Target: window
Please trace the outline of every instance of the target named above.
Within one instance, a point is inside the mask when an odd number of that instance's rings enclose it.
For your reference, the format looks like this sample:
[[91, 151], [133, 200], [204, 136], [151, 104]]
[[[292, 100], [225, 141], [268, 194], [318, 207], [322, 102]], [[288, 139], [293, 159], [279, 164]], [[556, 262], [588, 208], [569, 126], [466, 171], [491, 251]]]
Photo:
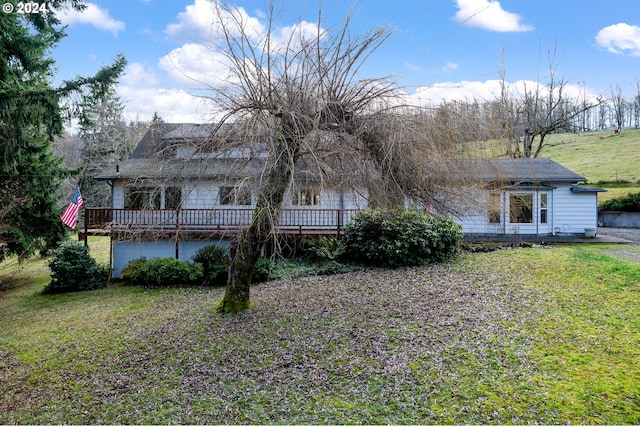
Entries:
[[162, 208], [174, 210], [180, 207], [182, 200], [182, 192], [180, 187], [168, 187], [164, 188], [164, 207], [161, 200], [162, 187], [134, 187], [125, 187], [125, 201], [124, 205], [125, 209], [160, 209]]
[[510, 194], [510, 223], [533, 223], [533, 194]]
[[160, 205], [161, 199], [160, 195], [161, 190], [160, 188], [144, 187], [126, 187], [125, 192], [124, 209], [160, 209]]
[[544, 193], [540, 195], [540, 223], [542, 224], [546, 224], [547, 222], [548, 208], [548, 194]]
[[489, 209], [488, 207], [489, 214], [489, 223], [494, 224], [500, 224], [501, 222], [502, 211], [501, 200], [501, 193], [489, 193]]
[[219, 203], [222, 205], [251, 205], [251, 194], [250, 189], [242, 187], [234, 187], [224, 186], [219, 188]]
[[179, 208], [182, 202], [182, 192], [180, 187], [165, 187], [165, 209], [170, 209], [175, 210]]
[[292, 205], [305, 206], [320, 206], [320, 190], [302, 190], [293, 194], [292, 201]]

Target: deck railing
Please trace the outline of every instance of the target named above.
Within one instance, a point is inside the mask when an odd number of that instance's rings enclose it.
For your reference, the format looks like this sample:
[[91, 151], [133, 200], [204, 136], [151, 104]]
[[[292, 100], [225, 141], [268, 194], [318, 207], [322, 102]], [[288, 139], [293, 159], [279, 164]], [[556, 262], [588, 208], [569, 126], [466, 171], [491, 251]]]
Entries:
[[[184, 209], [174, 210], [153, 210], [149, 209], [141, 210], [98, 208], [85, 208], [84, 215], [85, 233], [152, 233], [156, 232], [203, 233], [221, 233], [235, 231], [249, 226], [253, 216], [253, 208]], [[276, 232], [302, 235], [323, 233], [334, 234], [340, 234], [344, 227], [359, 210], [355, 209], [331, 209], [299, 208], [299, 209], [281, 209]]]

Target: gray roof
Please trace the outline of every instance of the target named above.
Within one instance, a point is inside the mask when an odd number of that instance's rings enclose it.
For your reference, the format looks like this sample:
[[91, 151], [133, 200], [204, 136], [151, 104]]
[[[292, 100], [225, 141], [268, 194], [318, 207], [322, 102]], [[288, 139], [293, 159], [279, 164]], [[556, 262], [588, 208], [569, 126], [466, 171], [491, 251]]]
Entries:
[[161, 123], [152, 125], [142, 138], [128, 159], [120, 162], [118, 165], [94, 177], [98, 180], [135, 179], [206, 178], [243, 178], [254, 175], [260, 172], [264, 162], [257, 156], [250, 161], [246, 158], [233, 158], [211, 155], [207, 156], [176, 158], [176, 146], [193, 146], [202, 147], [215, 140], [220, 134], [229, 135], [232, 127], [228, 125], [183, 123]]
[[532, 183], [570, 183], [587, 182], [586, 178], [555, 162], [550, 159], [544, 158], [535, 158], [531, 159], [505, 159], [483, 160], [467, 160], [467, 167], [471, 167], [480, 179], [488, 182], [517, 183], [521, 183], [525, 182]]
[[159, 123], [151, 126], [142, 138], [131, 155], [129, 159], [148, 158], [156, 157], [163, 150], [179, 144], [190, 143], [202, 143], [213, 139], [213, 136], [219, 126], [215, 124], [173, 123]]
[[[211, 149], [215, 144], [210, 144], [221, 136], [228, 141], [242, 141], [243, 138], [234, 138], [233, 132], [239, 128], [232, 125], [177, 123], [160, 123], [152, 126], [142, 138], [129, 158], [110, 170], [105, 171], [95, 178], [99, 180], [137, 179], [206, 178], [214, 179], [227, 178], [243, 178], [257, 176], [262, 172], [265, 165], [265, 157], [255, 153], [247, 158], [243, 158], [218, 155], [211, 155], [177, 158], [175, 154], [177, 146], [192, 146], [200, 149], [207, 146]], [[586, 182], [586, 178], [549, 159], [544, 158], [526, 159], [459, 160], [455, 166], [483, 181], [510, 185], [528, 183], [532, 184], [575, 183]]]

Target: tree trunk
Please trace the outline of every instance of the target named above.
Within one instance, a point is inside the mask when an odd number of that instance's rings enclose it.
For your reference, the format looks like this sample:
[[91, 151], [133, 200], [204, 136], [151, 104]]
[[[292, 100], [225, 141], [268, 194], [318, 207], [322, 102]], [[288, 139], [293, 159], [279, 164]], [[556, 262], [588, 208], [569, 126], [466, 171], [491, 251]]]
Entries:
[[230, 243], [228, 257], [229, 261], [228, 272], [228, 279], [224, 297], [218, 308], [219, 313], [235, 313], [248, 309], [250, 305], [250, 287], [254, 268], [266, 243], [272, 235], [272, 231], [277, 222], [284, 198], [291, 181], [294, 167], [298, 157], [299, 149], [299, 136], [287, 137], [279, 135], [275, 144], [271, 159], [273, 165], [269, 171], [259, 194], [251, 224], [247, 229], [240, 232]]
[[249, 229], [240, 232], [232, 241], [229, 247], [228, 258], [229, 260], [227, 285], [224, 297], [218, 308], [218, 312], [223, 313], [236, 313], [250, 308], [250, 288], [254, 267], [260, 256], [261, 249], [261, 245], [257, 240], [259, 234], [257, 222], [253, 222]]
[[531, 157], [532, 149], [532, 142], [533, 144], [532, 137], [533, 137], [531, 133], [530, 133], [528, 129], [525, 129], [524, 133], [523, 144], [523, 157], [525, 158], [529, 158]]

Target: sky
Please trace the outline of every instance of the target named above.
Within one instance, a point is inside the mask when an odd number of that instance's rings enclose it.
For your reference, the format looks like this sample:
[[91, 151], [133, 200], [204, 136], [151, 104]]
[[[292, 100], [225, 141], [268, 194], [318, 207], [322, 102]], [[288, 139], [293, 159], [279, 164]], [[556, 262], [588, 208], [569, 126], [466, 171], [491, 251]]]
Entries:
[[[356, 0], [274, 0], [280, 11], [276, 31], [284, 33], [300, 22], [312, 24], [317, 23], [319, 6], [322, 11], [322, 27], [329, 30], [344, 23], [345, 17], [350, 14], [352, 33], [361, 34], [373, 27], [389, 25], [392, 35], [367, 61], [361, 72], [363, 78], [393, 76], [407, 97], [426, 104], [440, 104], [443, 100], [462, 99], [491, 100], [496, 94], [501, 76], [515, 87], [523, 82], [547, 82], [551, 76], [549, 64], [553, 64], [553, 77], [567, 82], [567, 94], [611, 97], [612, 90], [619, 86], [625, 98], [633, 98], [640, 90], [640, 0]], [[211, 61], [212, 51], [204, 46], [215, 34], [211, 12], [213, 0], [90, 0], [84, 13], [58, 11], [68, 34], [51, 53], [57, 64], [56, 81], [94, 74], [100, 67], [111, 63], [118, 54], [124, 55], [129, 63], [115, 91], [125, 104], [125, 119], [149, 120], [156, 112], [167, 122], [209, 122], [215, 119], [212, 106], [195, 94], [207, 94], [203, 82], [215, 82], [216, 70]], [[238, 8], [258, 28], [266, 23], [267, 3], [263, 0], [230, 0], [226, 3]]]

